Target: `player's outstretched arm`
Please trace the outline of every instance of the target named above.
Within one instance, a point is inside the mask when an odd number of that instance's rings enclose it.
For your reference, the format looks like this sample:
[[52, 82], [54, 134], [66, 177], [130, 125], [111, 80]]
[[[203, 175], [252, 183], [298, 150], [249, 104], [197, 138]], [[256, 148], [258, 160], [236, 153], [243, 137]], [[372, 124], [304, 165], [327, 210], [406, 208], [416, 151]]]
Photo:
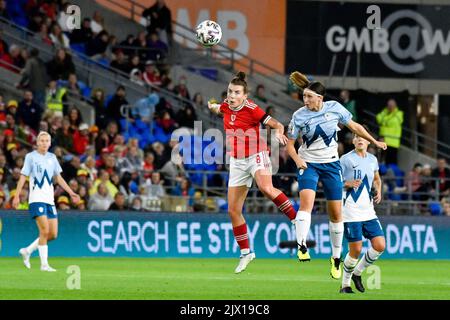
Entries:
[[209, 110], [217, 115], [222, 116], [222, 113], [220, 111], [220, 104], [216, 102], [218, 101], [214, 99], [210, 99], [208, 102], [208, 106]]
[[20, 202], [20, 194], [26, 181], [26, 176], [21, 174], [16, 188], [16, 193], [13, 199], [12, 206], [16, 210]]
[[276, 137], [280, 144], [285, 145], [287, 144], [288, 139], [284, 134], [284, 126], [279, 122], [273, 118], [271, 118], [267, 121], [266, 126], [267, 126], [275, 130], [276, 130]]
[[346, 126], [354, 133], [363, 138], [369, 141], [375, 145], [379, 148], [384, 150], [388, 149], [386, 143], [378, 141], [369, 134], [363, 126], [358, 123], [353, 121], [354, 120], [350, 120]]
[[70, 196], [72, 200], [75, 204], [79, 202], [80, 200], [80, 196], [73, 191], [61, 175], [57, 175], [56, 177], [56, 181]]
[[288, 139], [287, 144], [287, 150], [289, 155], [294, 161], [295, 162], [298, 169], [306, 169], [307, 167], [307, 165], [305, 161], [300, 157], [295, 149], [295, 143], [296, 139]]

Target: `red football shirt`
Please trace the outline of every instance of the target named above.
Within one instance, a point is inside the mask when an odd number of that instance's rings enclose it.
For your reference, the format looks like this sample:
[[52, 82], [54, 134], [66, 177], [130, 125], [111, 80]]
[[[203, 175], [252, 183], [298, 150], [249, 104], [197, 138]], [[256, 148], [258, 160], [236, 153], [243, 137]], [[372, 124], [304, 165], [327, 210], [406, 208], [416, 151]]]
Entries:
[[260, 134], [260, 124], [265, 124], [272, 118], [267, 114], [257, 105], [253, 101], [248, 99], [244, 103], [242, 106], [234, 110], [230, 108], [226, 100], [220, 105], [220, 111], [223, 115], [224, 127], [226, 134], [227, 151], [233, 158], [241, 158], [248, 157], [257, 153], [268, 150], [267, 144], [263, 137]]

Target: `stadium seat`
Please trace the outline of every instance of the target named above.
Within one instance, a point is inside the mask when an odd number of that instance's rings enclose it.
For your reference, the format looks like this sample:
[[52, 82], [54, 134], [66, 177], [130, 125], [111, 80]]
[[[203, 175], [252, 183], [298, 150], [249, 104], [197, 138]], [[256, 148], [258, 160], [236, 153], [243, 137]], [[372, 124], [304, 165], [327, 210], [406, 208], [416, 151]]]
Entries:
[[79, 43], [77, 44], [70, 44], [71, 49], [75, 51], [76, 53], [80, 53], [84, 55], [86, 54], [86, 50], [85, 45], [84, 43]]

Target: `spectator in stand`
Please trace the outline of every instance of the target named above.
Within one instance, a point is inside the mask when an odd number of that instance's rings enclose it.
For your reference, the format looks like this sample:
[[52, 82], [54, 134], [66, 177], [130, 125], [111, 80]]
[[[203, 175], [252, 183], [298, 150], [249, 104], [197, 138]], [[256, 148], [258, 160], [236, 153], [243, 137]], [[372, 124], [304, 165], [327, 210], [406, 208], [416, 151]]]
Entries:
[[445, 158], [441, 157], [437, 159], [437, 166], [432, 172], [432, 177], [439, 179], [439, 192], [440, 200], [441, 198], [449, 196], [450, 192], [450, 170], [447, 166], [447, 162]]
[[108, 210], [117, 211], [124, 211], [128, 210], [128, 205], [127, 207], [126, 202], [125, 195], [121, 192], [117, 192], [114, 198], [114, 201], [110, 206]]
[[95, 11], [91, 22], [91, 29], [94, 34], [95, 35], [103, 31], [104, 29], [104, 19], [101, 15], [99, 11]]
[[169, 112], [167, 111], [163, 111], [162, 116], [158, 119], [156, 121], [166, 134], [172, 133], [176, 128], [176, 123], [171, 117]]
[[111, 67], [127, 74], [132, 70], [128, 68], [130, 67], [130, 66], [123, 51], [120, 49], [118, 50], [117, 51], [115, 57], [111, 63], [110, 64]]
[[99, 130], [102, 130], [106, 128], [108, 119], [107, 116], [107, 111], [105, 105], [105, 94], [103, 89], [97, 88], [98, 89], [94, 89], [92, 94], [90, 103], [95, 111], [95, 122], [98, 127]]
[[109, 44], [109, 37], [108, 33], [104, 30], [99, 33], [86, 44], [86, 55], [87, 55], [93, 59], [97, 59], [101, 58], [105, 55], [107, 48]]
[[136, 211], [140, 212], [144, 211], [142, 204], [142, 198], [138, 196], [135, 196], [132, 201], [130, 208], [131, 211]]
[[143, 74], [143, 79], [145, 83], [149, 85], [160, 86], [162, 84], [159, 72], [157, 68], [156, 69], [155, 61], [149, 60], [148, 60], [145, 65], [145, 70]]
[[17, 119], [20, 124], [24, 124], [28, 126], [36, 132], [38, 132], [39, 128], [39, 123], [42, 113], [41, 108], [33, 99], [33, 94], [29, 89], [24, 92], [24, 98], [19, 104], [17, 112]]
[[340, 97], [342, 105], [352, 114], [352, 119], [353, 121], [357, 121], [358, 117], [357, 118], [357, 113], [356, 109], [355, 100], [351, 100], [350, 97], [350, 92], [347, 90], [342, 90], [340, 93]]
[[6, 0], [0, 0], [0, 17], [2, 17], [6, 19], [10, 19], [7, 8], [7, 5]]
[[113, 201], [113, 199], [108, 190], [105, 183], [99, 183], [97, 191], [91, 195], [89, 200], [88, 205], [89, 210], [96, 211], [107, 211]]
[[116, 89], [117, 90], [115, 94], [108, 103], [106, 112], [108, 117], [108, 121], [115, 120], [113, 121], [119, 122], [123, 117], [120, 110], [122, 105], [127, 105], [129, 104], [127, 100], [126, 99], [126, 94], [125, 87], [121, 85]]
[[47, 63], [47, 72], [51, 80], [67, 80], [70, 74], [75, 72], [75, 66], [72, 60], [71, 55], [61, 48], [56, 51], [54, 58]]
[[148, 51], [147, 56], [146, 55], [147, 60], [160, 61], [167, 57], [168, 52], [168, 48], [166, 44], [162, 41], [161, 41], [157, 32], [154, 32], [150, 33], [149, 38], [147, 44]]
[[50, 32], [49, 36], [55, 46], [58, 47], [70, 49], [70, 41], [68, 37], [64, 34], [60, 26], [56, 23], [55, 23], [50, 27], [51, 32]]
[[200, 110], [204, 110], [205, 105], [203, 97], [201, 93], [200, 92], [196, 92], [192, 100], [194, 103], [194, 109]]
[[114, 197], [115, 195], [118, 191], [117, 187], [110, 181], [110, 175], [106, 170], [102, 169], [100, 169], [99, 173], [99, 177], [95, 180], [89, 192], [90, 195], [95, 194], [99, 185], [102, 183], [104, 183], [107, 189], [107, 190], [111, 197]]
[[158, 33], [160, 39], [165, 43], [169, 45], [172, 37], [172, 24], [171, 11], [166, 5], [164, 0], [157, 0], [154, 5], [146, 9], [142, 12], [142, 16], [147, 19], [148, 23], [147, 29], [149, 34], [156, 32]]
[[197, 116], [194, 108], [190, 105], [183, 104], [182, 108], [179, 110], [176, 116], [177, 122], [180, 128], [181, 127], [194, 128], [194, 123], [197, 119]]
[[407, 190], [411, 193], [413, 194], [420, 188], [421, 184], [421, 174], [423, 166], [419, 163], [416, 163], [413, 168], [408, 174], [407, 179]]
[[69, 27], [67, 22], [70, 16], [67, 12], [67, 10], [70, 4], [69, 2], [65, 2], [60, 6], [56, 21], [61, 28], [64, 33], [67, 33], [71, 31], [71, 30]]
[[58, 197], [57, 202], [57, 209], [60, 210], [69, 210], [71, 209], [70, 204], [69, 198], [67, 196], [63, 195], [62, 195]]
[[186, 84], [187, 84], [187, 80], [185, 76], [181, 76], [179, 80], [178, 85], [176, 85], [174, 89], [174, 93], [178, 95], [178, 96], [186, 99], [188, 100], [192, 99], [190, 97], [189, 91]]
[[413, 200], [427, 201], [428, 200], [432, 198], [432, 193], [434, 192], [434, 188], [435, 184], [432, 180], [432, 176], [431, 174], [432, 172], [431, 167], [429, 164], [425, 164], [422, 169], [420, 179], [421, 182], [420, 187], [416, 190], [416, 194], [413, 195]]
[[131, 164], [133, 169], [133, 171], [137, 171], [141, 170], [142, 166], [143, 159], [141, 155], [140, 156], [138, 147], [134, 146], [133, 146], [129, 148], [129, 149], [126, 157]]
[[65, 149], [67, 151], [65, 152], [73, 153], [74, 151], [73, 145], [74, 143], [74, 139], [73, 134], [70, 129], [70, 123], [68, 119], [64, 118], [62, 123], [62, 127], [58, 129], [56, 135], [55, 134], [56, 145]]
[[37, 39], [50, 46], [54, 45], [49, 35], [49, 31], [48, 33], [49, 28], [47, 24], [43, 23], [40, 26], [40, 28], [36, 34], [33, 36]]
[[135, 49], [135, 53], [139, 56], [141, 61], [146, 61], [147, 59], [147, 50], [148, 52], [147, 43], [147, 36], [145, 32], [146, 31], [142, 31], [140, 32], [139, 32], [137, 37], [134, 40], [132, 45]]
[[153, 131], [153, 120], [155, 111], [155, 107], [159, 102], [159, 97], [157, 93], [152, 93], [148, 96], [138, 100], [135, 104], [132, 113], [133, 117], [137, 118], [141, 120], [149, 125], [149, 133], [151, 134]]
[[30, 52], [30, 57], [27, 61], [24, 68], [21, 72], [22, 76], [19, 82], [18, 87], [23, 88], [28, 88], [33, 94], [35, 100], [42, 109], [44, 107], [45, 99], [45, 95], [46, 83], [48, 83], [46, 68], [45, 64], [39, 57], [39, 51], [33, 47]]
[[172, 195], [177, 196], [188, 197], [188, 204], [191, 209], [192, 207], [194, 202], [194, 198], [195, 190], [191, 185], [191, 181], [184, 177], [181, 180], [174, 189], [172, 193]]
[[387, 107], [377, 114], [376, 119], [377, 123], [380, 125], [380, 129], [379, 133], [380, 137], [384, 139], [384, 141], [387, 145], [386, 156], [386, 164], [397, 164], [398, 160], [398, 149], [401, 143], [403, 118], [403, 112], [399, 109], [395, 100], [390, 98], [387, 103]]
[[140, 69], [136, 68], [133, 68], [130, 72], [130, 81], [141, 86], [144, 86], [145, 84], [145, 82], [143, 80], [143, 75]]
[[13, 72], [18, 73], [19, 73], [19, 69], [21, 69], [25, 66], [25, 62], [20, 54], [21, 52], [20, 48], [16, 45], [14, 44], [9, 47], [8, 53], [5, 53], [0, 56], [0, 66]]
[[66, 86], [67, 90], [68, 93], [77, 97], [82, 97], [82, 93], [77, 77], [75, 73], [70, 73], [68, 79]]
[[77, 107], [73, 106], [69, 108], [68, 115], [68, 120], [69, 118], [71, 132], [73, 133], [78, 130], [80, 126], [83, 121], [82, 116], [80, 111]]
[[70, 38], [70, 42], [73, 44], [85, 44], [91, 40], [94, 36], [94, 34], [91, 28], [91, 19], [89, 18], [84, 18], [80, 29], [74, 29], [71, 33]]
[[257, 84], [255, 95], [254, 97], [264, 103], [267, 103], [267, 98], [265, 96], [265, 89], [264, 85], [260, 84], [258, 86]]
[[132, 55], [130, 56], [129, 57], [129, 61], [128, 70], [130, 70], [130, 72], [134, 69], [138, 69], [140, 72], [143, 68], [143, 66], [140, 59], [139, 55]]
[[67, 104], [67, 97], [66, 92], [67, 92], [66, 88], [57, 86], [57, 82], [55, 80], [51, 80], [48, 85], [45, 99], [46, 103], [47, 110], [52, 112], [54, 115], [58, 115], [63, 116], [64, 111]]
[[147, 179], [151, 177], [151, 173], [155, 170], [154, 164], [155, 158], [154, 154], [151, 152], [147, 152], [145, 155], [144, 161], [142, 167], [143, 172], [144, 176], [144, 179]]
[[115, 57], [115, 56], [120, 49], [118, 47], [118, 41], [116, 36], [112, 35], [110, 35], [108, 39], [108, 44], [104, 54], [105, 58], [109, 61], [113, 60]]
[[166, 149], [162, 143], [158, 142], [154, 142], [152, 145], [152, 150], [155, 155], [155, 169], [158, 170], [162, 168], [170, 159], [171, 157], [170, 152], [171, 154], [170, 150], [166, 150]]
[[88, 181], [94, 181], [96, 178], [97, 180], [97, 174], [98, 172], [95, 166], [96, 165], [95, 158], [92, 156], [88, 156], [85, 161], [81, 166], [81, 168], [87, 171], [89, 175], [88, 177], [89, 177]]
[[135, 38], [134, 35], [130, 34], [126, 37], [126, 39], [119, 43], [120, 47], [124, 47], [122, 49], [125, 55], [129, 57], [129, 58], [134, 55], [136, 54], [135, 51], [135, 49], [129, 47], [133, 47], [134, 45]]
[[35, 11], [30, 15], [31, 19], [29, 21], [27, 28], [28, 29], [34, 33], [39, 32], [41, 25], [44, 24], [44, 19], [43, 14], [37, 11]]
[[163, 182], [161, 178], [161, 174], [157, 171], [154, 171], [151, 176], [151, 180], [147, 182], [146, 186], [145, 187], [145, 195], [150, 198], [156, 198], [161, 200], [162, 198], [166, 196], [166, 194], [165, 190], [163, 186]]
[[86, 151], [89, 144], [89, 127], [86, 123], [82, 123], [79, 127], [79, 130], [76, 130], [73, 135], [73, 140], [74, 146], [73, 148], [76, 154], [81, 155], [85, 154]]
[[65, 156], [65, 162], [63, 162], [62, 167], [63, 171], [62, 175], [65, 180], [68, 181], [73, 180], [71, 179], [76, 179], [78, 170], [82, 167], [81, 166], [80, 158], [71, 154]]

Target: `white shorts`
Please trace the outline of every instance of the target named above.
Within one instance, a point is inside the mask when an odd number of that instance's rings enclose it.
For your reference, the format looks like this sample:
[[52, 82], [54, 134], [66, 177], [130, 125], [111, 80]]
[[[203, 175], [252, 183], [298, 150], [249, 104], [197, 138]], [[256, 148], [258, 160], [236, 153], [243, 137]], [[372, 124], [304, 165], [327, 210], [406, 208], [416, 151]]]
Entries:
[[236, 158], [230, 157], [230, 172], [228, 186], [230, 187], [234, 187], [246, 185], [249, 189], [252, 185], [254, 176], [256, 171], [265, 169], [269, 170], [270, 175], [272, 172], [272, 168], [270, 158], [267, 151], [262, 151], [247, 158], [236, 159]]

